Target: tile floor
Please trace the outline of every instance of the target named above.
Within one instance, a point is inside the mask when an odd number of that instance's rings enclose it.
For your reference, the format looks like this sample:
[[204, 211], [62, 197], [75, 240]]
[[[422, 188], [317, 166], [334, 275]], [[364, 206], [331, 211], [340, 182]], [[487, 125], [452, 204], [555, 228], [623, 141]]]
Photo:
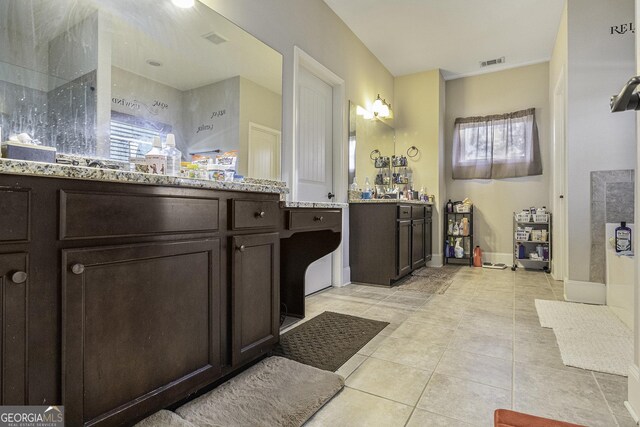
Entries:
[[534, 299], [562, 299], [562, 283], [541, 272], [478, 269], [463, 267], [445, 294], [432, 296], [410, 291], [358, 285], [335, 288], [307, 298], [307, 320], [324, 311], [333, 311], [386, 321], [390, 324], [337, 371], [346, 378], [346, 387], [308, 422], [307, 426], [493, 426], [493, 411], [497, 408], [508, 408], [590, 426], [635, 426], [623, 404], [626, 394], [627, 378], [564, 366], [552, 330], [540, 327], [534, 304]]

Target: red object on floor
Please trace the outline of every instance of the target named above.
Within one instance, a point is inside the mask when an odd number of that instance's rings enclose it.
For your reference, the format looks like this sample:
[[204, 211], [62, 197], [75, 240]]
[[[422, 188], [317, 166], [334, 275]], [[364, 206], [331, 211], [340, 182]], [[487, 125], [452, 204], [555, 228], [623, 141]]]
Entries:
[[474, 267], [482, 267], [482, 252], [480, 247], [476, 246], [473, 252], [473, 263]]
[[584, 426], [575, 424], [536, 416], [514, 411], [503, 409], [497, 409], [494, 413], [494, 426], [497, 427], [586, 427]]

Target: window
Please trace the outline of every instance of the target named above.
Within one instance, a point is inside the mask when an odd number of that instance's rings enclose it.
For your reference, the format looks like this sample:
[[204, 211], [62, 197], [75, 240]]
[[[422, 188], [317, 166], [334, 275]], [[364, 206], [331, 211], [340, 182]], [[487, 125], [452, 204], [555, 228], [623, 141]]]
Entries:
[[125, 114], [112, 111], [110, 125], [110, 159], [129, 162], [131, 157], [143, 157], [152, 147], [153, 138], [157, 136], [164, 138], [167, 133], [171, 132], [171, 127], [165, 124], [151, 121]]
[[453, 139], [453, 179], [494, 179], [516, 177], [542, 174], [542, 168], [537, 129], [535, 118], [535, 108], [506, 114], [480, 117], [456, 118]]

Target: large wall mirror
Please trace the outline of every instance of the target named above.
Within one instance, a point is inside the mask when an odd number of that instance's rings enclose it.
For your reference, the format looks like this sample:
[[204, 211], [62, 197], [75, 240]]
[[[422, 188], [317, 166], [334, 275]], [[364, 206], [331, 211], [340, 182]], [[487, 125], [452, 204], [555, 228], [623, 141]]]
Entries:
[[[367, 177], [372, 187], [376, 184], [376, 177], [383, 172], [383, 168], [378, 168], [374, 159], [378, 157], [392, 157], [395, 153], [395, 131], [390, 122], [376, 118], [372, 119], [366, 117], [364, 108], [350, 102], [349, 135], [349, 184], [352, 184], [355, 176], [359, 188], [363, 189]], [[388, 189], [381, 189], [378, 193], [386, 193]], [[385, 186], [390, 187], [390, 182]]]
[[257, 178], [280, 179], [282, 104], [282, 55], [198, 1], [190, 8], [180, 8], [170, 0], [4, 0], [0, 5], [0, 140], [7, 140], [11, 135], [24, 133], [61, 153], [126, 161], [149, 150], [153, 137], [173, 133], [186, 161], [193, 155], [238, 150], [238, 173]]

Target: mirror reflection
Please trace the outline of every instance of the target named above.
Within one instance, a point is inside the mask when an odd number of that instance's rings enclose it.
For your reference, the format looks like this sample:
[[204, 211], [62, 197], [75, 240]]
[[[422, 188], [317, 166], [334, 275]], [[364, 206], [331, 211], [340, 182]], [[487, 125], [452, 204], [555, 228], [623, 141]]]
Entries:
[[192, 155], [209, 156], [232, 152], [237, 158], [236, 172], [250, 177], [280, 179], [280, 137], [282, 118], [282, 56], [197, 0], [191, 8], [178, 8], [172, 1], [82, 0], [3, 0], [0, 4], [0, 106], [0, 141], [32, 139], [36, 143], [55, 148], [61, 153], [129, 162], [133, 158], [144, 156], [151, 148], [155, 136], [164, 142], [171, 133], [184, 160], [192, 161]]
[[[350, 102], [349, 139], [349, 177], [350, 189], [357, 188], [365, 193], [368, 181], [371, 192], [371, 198], [413, 198], [414, 194], [408, 195], [413, 190], [412, 181], [412, 172], [409, 162], [411, 158], [415, 159], [418, 154], [417, 150], [411, 150], [406, 153], [396, 153], [395, 138], [395, 131], [390, 122], [376, 118], [369, 118], [364, 108]], [[366, 194], [360, 197], [368, 198]], [[355, 179], [356, 185], [353, 185]]]

